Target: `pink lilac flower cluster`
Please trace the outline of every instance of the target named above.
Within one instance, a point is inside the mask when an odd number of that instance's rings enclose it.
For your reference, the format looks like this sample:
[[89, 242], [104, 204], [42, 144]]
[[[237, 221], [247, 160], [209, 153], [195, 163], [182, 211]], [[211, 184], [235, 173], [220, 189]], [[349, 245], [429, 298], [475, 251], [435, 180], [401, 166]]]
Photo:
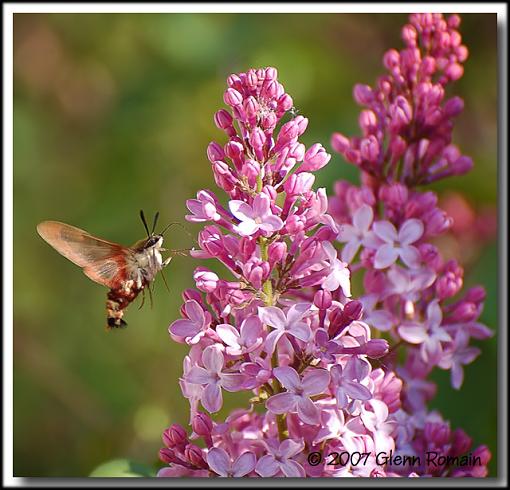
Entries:
[[[475, 450], [483, 465], [464, 465], [461, 470], [445, 462], [439, 471], [434, 465], [393, 466], [376, 455], [411, 454], [434, 450], [453, 457], [465, 455], [472, 443], [462, 431], [452, 431], [438, 413], [426, 411], [426, 402], [434, 395], [434, 385], [425, 378], [434, 365], [452, 370], [455, 385], [461, 385], [462, 367], [479, 353], [468, 345], [469, 337], [485, 338], [489, 331], [477, 322], [483, 299], [483, 290], [474, 288], [461, 301], [446, 303], [462, 286], [462, 272], [458, 264], [441, 262], [438, 251], [424, 240], [447, 229], [445, 215], [435, 207], [434, 194], [419, 194], [401, 182], [385, 182], [376, 193], [377, 174], [361, 188], [338, 183], [336, 197], [329, 202], [324, 189], [314, 189], [315, 172], [327, 164], [331, 157], [318, 142], [307, 148], [299, 141], [309, 122], [303, 115], [295, 116], [292, 99], [278, 80], [276, 68], [264, 68], [229, 76], [224, 101], [230, 110], [220, 109], [213, 120], [227, 135], [227, 144], [211, 143], [207, 150], [216, 184], [225, 193], [223, 197], [204, 189], [188, 202], [188, 221], [203, 223], [194, 257], [221, 262], [229, 275], [225, 278], [203, 265], [194, 271], [195, 288], [184, 291], [180, 318], [169, 326], [171, 339], [189, 346], [179, 383], [190, 404], [189, 432], [176, 423], [164, 431], [160, 459], [169, 465], [159, 471], [159, 476], [225, 477], [440, 476], [484, 476], [490, 455], [484, 446]], [[455, 73], [452, 50], [437, 40], [433, 25], [438, 24], [453, 38], [455, 22], [432, 16], [432, 24], [422, 28], [428, 43], [427, 51], [443, 73]], [[221, 419], [218, 415], [229, 392], [246, 392], [246, 405]], [[351, 274], [364, 268], [366, 293], [354, 300], [351, 293]], [[354, 460], [331, 462], [328, 453], [368, 454], [362, 465]], [[405, 344], [409, 353], [404, 366], [390, 365], [396, 350]], [[325, 456], [317, 463], [308, 457], [316, 451]], [[340, 255], [334, 245], [338, 237], [344, 244]], [[386, 209], [379, 220], [377, 202]], [[438, 61], [448, 53], [448, 67]], [[413, 15], [415, 25], [427, 24]]]

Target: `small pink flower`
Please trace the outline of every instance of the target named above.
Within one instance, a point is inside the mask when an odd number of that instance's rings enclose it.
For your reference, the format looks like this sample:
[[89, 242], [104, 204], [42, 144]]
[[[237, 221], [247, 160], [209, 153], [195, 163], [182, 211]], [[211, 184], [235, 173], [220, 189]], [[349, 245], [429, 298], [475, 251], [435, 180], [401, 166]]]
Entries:
[[187, 344], [196, 344], [202, 338], [209, 327], [211, 320], [211, 314], [203, 309], [196, 300], [187, 300], [184, 306], [184, 309], [186, 313], [187, 319], [179, 319], [175, 321], [170, 325], [169, 330], [170, 334], [178, 338], [184, 338]]
[[270, 206], [270, 199], [264, 192], [255, 197], [251, 206], [244, 201], [236, 200], [229, 201], [229, 206], [230, 210], [235, 217], [241, 221], [234, 229], [242, 236], [251, 236], [260, 230], [269, 234], [271, 234], [279, 230], [283, 227], [283, 221], [277, 216], [272, 214]]
[[330, 263], [330, 271], [329, 273], [322, 283], [322, 288], [329, 291], [335, 291], [340, 287], [344, 295], [347, 297], [351, 297], [350, 282], [350, 272], [347, 266], [347, 263], [340, 261], [337, 257], [337, 252], [333, 245], [330, 242], [324, 241], [322, 245]]
[[256, 464], [256, 456], [250, 452], [246, 452], [241, 455], [233, 462], [227, 452], [223, 448], [213, 447], [207, 454], [207, 462], [210, 468], [221, 477], [244, 477], [254, 469]]
[[270, 440], [266, 442], [269, 453], [261, 457], [257, 463], [255, 470], [261, 477], [271, 477], [277, 475], [280, 471], [287, 477], [305, 477], [306, 475], [302, 466], [291, 458], [301, 453], [304, 448], [304, 443], [295, 441], [291, 439], [287, 439], [278, 444], [277, 442]]
[[442, 312], [437, 300], [433, 300], [427, 307], [427, 318], [424, 323], [404, 323], [398, 329], [400, 336], [405, 340], [413, 344], [421, 344], [421, 355], [423, 360], [427, 363], [436, 364], [441, 360], [443, 352], [441, 342], [448, 342], [452, 340], [450, 336], [445, 329], [441, 327], [442, 319]]
[[438, 365], [443, 369], [451, 369], [451, 381], [453, 388], [459, 390], [463, 382], [464, 375], [463, 366], [471, 363], [480, 354], [480, 350], [477, 347], [468, 347], [469, 339], [469, 335], [466, 331], [459, 330], [450, 349], [445, 354], [440, 361]]
[[354, 400], [370, 400], [372, 397], [370, 390], [365, 386], [360, 383], [360, 380], [355, 381], [355, 379], [364, 375], [362, 374], [356, 373], [356, 363], [352, 361], [349, 361], [343, 370], [340, 364], [335, 364], [331, 369], [331, 376], [332, 384], [336, 387], [335, 394], [337, 402], [339, 408], [345, 408], [349, 402], [349, 397]]
[[305, 312], [303, 303], [291, 306], [286, 315], [280, 308], [271, 306], [269, 307], [258, 307], [259, 316], [263, 323], [274, 328], [268, 335], [266, 339], [265, 348], [268, 354], [272, 354], [279, 339], [284, 335], [290, 335], [302, 341], [307, 342], [311, 336], [311, 331], [309, 326], [303, 319]]
[[260, 319], [255, 316], [250, 316], [242, 321], [239, 332], [235, 327], [228, 324], [221, 324], [216, 327], [216, 332], [223, 342], [227, 345], [226, 350], [227, 354], [232, 355], [240, 355], [250, 353], [259, 347], [263, 343], [262, 332], [262, 325]]
[[364, 204], [355, 211], [352, 218], [352, 224], [342, 224], [338, 236], [338, 241], [345, 243], [344, 247], [342, 251], [341, 257], [344, 262], [350, 263], [358, 251], [360, 246], [365, 244], [365, 243], [374, 232], [369, 231], [373, 220], [373, 212], [372, 207]]
[[186, 377], [186, 382], [205, 386], [201, 396], [201, 402], [205, 409], [212, 413], [219, 411], [223, 403], [222, 392], [222, 388], [228, 391], [237, 391], [240, 387], [244, 378], [241, 374], [235, 373], [227, 373], [223, 372], [224, 364], [224, 357], [219, 346], [215, 344], [205, 348], [202, 354], [202, 362], [205, 367], [193, 366]]
[[420, 220], [412, 218], [404, 222], [397, 233], [395, 226], [390, 221], [379, 221], [374, 223], [373, 228], [375, 235], [383, 241], [384, 243], [378, 247], [374, 259], [374, 268], [379, 269], [386, 268], [393, 264], [400, 257], [403, 262], [410, 268], [414, 268], [418, 267], [420, 260], [420, 254], [417, 248], [411, 245], [422, 237], [424, 229], [423, 224]]
[[278, 414], [290, 412], [297, 412], [300, 419], [304, 422], [313, 425], [320, 423], [320, 411], [310, 397], [324, 392], [329, 384], [330, 377], [328, 371], [319, 368], [310, 370], [304, 375], [302, 380], [297, 372], [292, 367], [275, 367], [272, 372], [279, 381], [287, 390], [287, 392], [274, 395], [266, 402], [266, 407], [272, 412]]

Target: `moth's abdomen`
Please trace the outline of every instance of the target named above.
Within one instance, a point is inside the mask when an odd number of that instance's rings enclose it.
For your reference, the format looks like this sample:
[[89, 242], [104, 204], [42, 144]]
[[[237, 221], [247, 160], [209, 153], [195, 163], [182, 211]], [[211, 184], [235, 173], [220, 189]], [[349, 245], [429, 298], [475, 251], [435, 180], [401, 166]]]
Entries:
[[124, 283], [122, 287], [110, 290], [107, 295], [106, 310], [107, 308], [107, 329], [123, 327], [128, 324], [123, 319], [124, 309], [135, 299], [145, 286], [143, 283], [139, 288], [135, 281], [129, 280]]

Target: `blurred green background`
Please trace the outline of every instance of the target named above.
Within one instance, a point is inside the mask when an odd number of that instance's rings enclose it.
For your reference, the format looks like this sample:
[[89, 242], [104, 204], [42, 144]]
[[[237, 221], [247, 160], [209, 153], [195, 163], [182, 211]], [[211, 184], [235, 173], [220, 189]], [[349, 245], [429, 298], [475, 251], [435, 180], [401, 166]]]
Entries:
[[[187, 347], [171, 342], [166, 327], [179, 316], [182, 289], [193, 286], [192, 273], [199, 261], [188, 257], [176, 257], [167, 270], [171, 295], [158, 278], [154, 307], [132, 305], [127, 312], [128, 329], [108, 333], [104, 331], [106, 289], [89, 281], [75, 266], [60, 256], [38, 237], [35, 226], [45, 218], [71, 223], [103, 238], [129, 245], [145, 235], [137, 214], [141, 207], [149, 214], [161, 211], [161, 225], [175, 220], [184, 223], [185, 201], [202, 188], [215, 188], [205, 150], [211, 139], [224, 143], [224, 135], [213, 126], [213, 113], [223, 105], [222, 96], [228, 74], [253, 67], [274, 66], [300, 112], [311, 120], [302, 141], [307, 145], [319, 141], [328, 148], [332, 131], [356, 134], [358, 109], [351, 96], [355, 82], [372, 83], [382, 71], [381, 56], [390, 47], [401, 48], [400, 28], [406, 21], [406, 14], [15, 14], [14, 23], [14, 464], [16, 476], [86, 476], [102, 462], [123, 457], [156, 468], [161, 431], [172, 422], [187, 423], [188, 406], [177, 385]], [[436, 188], [443, 196], [461, 192], [473, 210], [494, 217], [497, 200], [497, 39], [495, 15], [464, 15], [461, 31], [470, 52], [463, 77], [455, 86], [455, 93], [465, 98], [465, 110], [456, 123], [455, 141], [475, 162], [475, 170], [467, 176], [448, 180]], [[496, 475], [497, 336], [484, 344], [482, 356], [466, 369], [466, 381], [460, 393], [450, 389], [448, 372], [438, 372], [439, 394], [432, 404], [456, 427], [461, 426], [479, 443], [487, 443], [494, 454], [490, 474]], [[482, 321], [497, 330], [497, 248], [493, 234], [481, 243], [466, 239], [459, 248], [459, 260], [466, 259], [466, 284], [482, 283], [489, 292]], [[335, 153], [329, 165], [319, 172], [318, 183], [331, 193], [334, 181], [342, 177], [357, 182], [358, 172]], [[176, 226], [165, 242], [174, 249], [194, 246], [190, 237]], [[228, 395], [221, 416], [245, 398]], [[184, 224], [195, 236], [200, 226]]]

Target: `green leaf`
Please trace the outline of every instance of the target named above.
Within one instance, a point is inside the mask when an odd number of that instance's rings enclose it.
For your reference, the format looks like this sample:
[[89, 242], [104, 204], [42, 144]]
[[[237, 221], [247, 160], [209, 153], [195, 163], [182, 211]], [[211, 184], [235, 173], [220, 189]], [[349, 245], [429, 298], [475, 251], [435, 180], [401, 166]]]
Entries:
[[116, 459], [104, 463], [95, 468], [89, 475], [91, 477], [156, 477], [156, 472], [152, 467], [139, 463], [125, 459]]

